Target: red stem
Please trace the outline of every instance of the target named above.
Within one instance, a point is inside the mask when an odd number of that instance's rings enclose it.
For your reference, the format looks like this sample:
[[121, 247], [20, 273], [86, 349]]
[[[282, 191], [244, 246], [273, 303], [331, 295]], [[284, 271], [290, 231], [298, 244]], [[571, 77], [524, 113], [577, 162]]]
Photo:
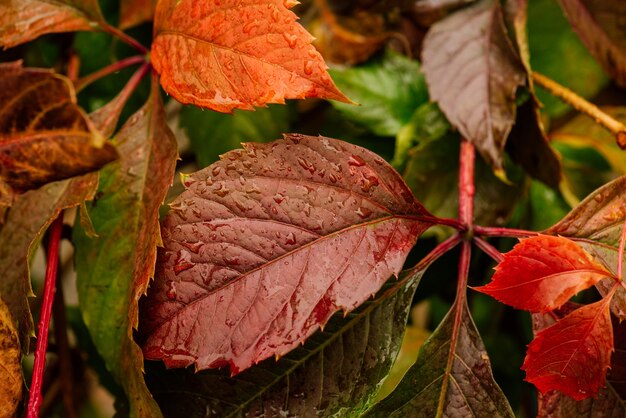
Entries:
[[499, 263], [503, 261], [503, 257], [502, 253], [489, 243], [483, 239], [477, 236], [474, 236], [473, 240], [476, 245], [484, 252], [488, 255], [495, 261]]
[[36, 350], [34, 358], [34, 365], [30, 391], [30, 395], [27, 412], [27, 418], [38, 418], [42, 399], [41, 389], [45, 364], [45, 359], [48, 342], [48, 334], [51, 314], [54, 297], [58, 266], [59, 252], [59, 248], [63, 222], [63, 212], [61, 212], [51, 226], [49, 235], [47, 259], [47, 266], [44, 285], [43, 299], [38, 329], [38, 337]]
[[142, 54], [146, 54], [150, 51], [135, 39], [124, 32], [117, 28], [112, 26], [105, 22], [100, 24], [102, 30], [108, 33], [134, 48], [135, 49]]
[[80, 79], [75, 83], [75, 87], [78, 92], [83, 89], [88, 85], [103, 77], [115, 72], [117, 72], [125, 68], [133, 65], [142, 63], [146, 62], [146, 57], [142, 55], [138, 55], [127, 58], [120, 60], [105, 67]]
[[473, 144], [463, 138], [461, 145], [460, 154], [459, 192], [459, 218], [461, 223], [465, 225], [468, 231], [473, 231], [474, 211], [474, 196], [475, 192], [474, 179], [475, 151]]
[[500, 227], [490, 227], [476, 226], [474, 229], [475, 234], [480, 236], [487, 237], [507, 237], [526, 238], [538, 235], [538, 232], [531, 231], [519, 229], [512, 229]]

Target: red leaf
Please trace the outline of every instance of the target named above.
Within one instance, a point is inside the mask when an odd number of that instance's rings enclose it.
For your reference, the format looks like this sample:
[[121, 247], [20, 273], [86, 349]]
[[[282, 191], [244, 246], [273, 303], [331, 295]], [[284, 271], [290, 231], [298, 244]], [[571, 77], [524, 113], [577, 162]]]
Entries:
[[154, 15], [156, 0], [125, 0], [120, 2], [120, 20], [119, 27], [122, 29], [126, 29], [151, 20]]
[[254, 106], [264, 106], [269, 103], [281, 103], [290, 98], [318, 97], [350, 102], [335, 86], [327, 72], [323, 59], [311, 44], [312, 36], [296, 21], [298, 17], [287, 8], [298, 3], [291, 0], [226, 0], [219, 2], [204, 0], [163, 0], [158, 2], [155, 18], [155, 32], [151, 58], [154, 67], [161, 75], [161, 84], [166, 91], [182, 103], [189, 103], [223, 112], [230, 112], [235, 108], [252, 110]]
[[504, 256], [504, 260], [496, 267], [496, 271], [490, 284], [475, 289], [516, 308], [536, 312], [552, 310], [562, 305], [578, 292], [587, 288], [607, 277], [614, 277], [611, 273], [593, 259], [590, 255], [574, 242], [565, 238], [542, 235], [523, 240]]
[[579, 400], [595, 396], [604, 385], [606, 372], [610, 365], [610, 360], [613, 349], [613, 332], [610, 315], [609, 304], [610, 298], [606, 298], [578, 309], [539, 333], [528, 347], [527, 354], [522, 369], [527, 372], [526, 380], [532, 383], [543, 393], [553, 390], [558, 390], [574, 399]]
[[216, 163], [183, 179], [187, 190], [177, 198], [162, 226], [164, 248], [159, 254], [155, 280], [144, 303], [141, 331], [148, 338], [143, 348], [146, 358], [164, 360], [168, 367], [180, 367], [195, 363], [197, 369], [230, 365], [232, 372], [236, 373], [272, 355], [280, 356], [290, 351], [322, 325], [339, 309], [352, 310], [376, 292], [389, 277], [398, 273], [417, 238], [429, 225], [427, 212], [413, 197], [401, 178], [383, 159], [362, 148], [333, 139], [291, 134], [286, 139], [264, 144], [246, 144], [245, 149], [228, 152]]

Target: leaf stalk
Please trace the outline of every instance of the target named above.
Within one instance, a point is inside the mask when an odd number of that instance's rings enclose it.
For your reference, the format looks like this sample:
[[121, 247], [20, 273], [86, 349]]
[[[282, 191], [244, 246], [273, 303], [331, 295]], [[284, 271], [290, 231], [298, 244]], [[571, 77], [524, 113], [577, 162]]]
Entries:
[[90, 84], [108, 75], [119, 71], [130, 66], [147, 62], [145, 55], [137, 55], [120, 60], [111, 64], [84, 77], [79, 79], [75, 84], [75, 90], [80, 91]]

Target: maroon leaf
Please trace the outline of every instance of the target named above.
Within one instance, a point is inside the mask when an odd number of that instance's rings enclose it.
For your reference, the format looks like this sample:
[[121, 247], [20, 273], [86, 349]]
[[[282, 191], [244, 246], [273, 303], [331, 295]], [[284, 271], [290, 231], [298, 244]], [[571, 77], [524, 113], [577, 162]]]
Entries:
[[626, 17], [626, 3], [622, 1], [575, 0], [558, 0], [567, 18], [582, 41], [592, 54], [601, 64], [607, 73], [622, 87], [626, 87], [626, 29], [623, 22]]
[[526, 380], [532, 383], [543, 393], [553, 390], [557, 390], [577, 400], [594, 397], [604, 385], [606, 372], [610, 365], [610, 358], [613, 351], [613, 334], [609, 306], [609, 297], [595, 303], [581, 307], [538, 334], [528, 347], [527, 355], [522, 368], [527, 374]]
[[362, 148], [333, 139], [290, 134], [285, 139], [266, 144], [246, 144], [245, 149], [229, 152], [218, 162], [183, 179], [187, 190], [176, 199], [162, 226], [164, 249], [159, 254], [155, 280], [144, 303], [141, 330], [145, 337], [144, 352], [148, 359], [163, 359], [170, 368], [195, 363], [197, 370], [229, 364], [235, 374], [272, 355], [280, 356], [290, 351], [322, 325], [338, 310], [350, 311], [374, 294], [389, 277], [398, 273], [418, 236], [431, 225], [432, 218], [413, 197], [401, 178], [383, 159]]
[[423, 55], [423, 67], [432, 99], [438, 102], [444, 114], [463, 136], [473, 143], [484, 158], [497, 170], [503, 170], [503, 151], [507, 137], [515, 121], [515, 95], [517, 88], [526, 84], [526, 72], [508, 37], [499, 1], [486, 0], [451, 15], [432, 26], [424, 40]]

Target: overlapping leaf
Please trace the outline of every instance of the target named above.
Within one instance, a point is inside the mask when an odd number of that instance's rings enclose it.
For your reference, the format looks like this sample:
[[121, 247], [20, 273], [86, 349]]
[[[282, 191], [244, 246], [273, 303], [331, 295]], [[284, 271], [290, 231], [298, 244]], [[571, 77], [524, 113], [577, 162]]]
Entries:
[[[607, 375], [605, 386], [592, 398], [577, 401], [557, 391], [552, 391], [538, 394], [538, 418], [561, 418], [580, 417], [591, 418], [601, 416], [613, 418], [621, 418], [626, 417], [626, 393], [624, 385], [624, 373], [626, 373], [626, 323], [620, 323], [613, 317], [614, 351], [611, 357], [611, 367]], [[560, 319], [577, 308], [577, 304], [569, 303], [562, 308], [550, 314], [533, 314], [533, 328], [536, 333], [555, 323], [556, 319]]]
[[281, 413], [286, 416], [331, 416], [339, 413], [346, 415], [363, 410], [375, 393], [380, 383], [386, 376], [399, 350], [410, 304], [423, 271], [412, 277], [406, 277], [407, 281], [387, 283], [374, 300], [367, 302], [344, 318], [342, 314], [336, 314], [323, 330], [315, 334], [301, 347], [297, 348], [279, 360], [268, 359], [234, 377], [230, 377], [227, 371], [208, 370], [196, 373], [190, 370], [165, 370], [152, 364], [148, 365], [146, 380], [151, 390], [161, 407], [166, 417], [187, 416], [229, 417], [262, 415], [275, 416]]
[[288, 9], [297, 2], [278, 0], [260, 2], [253, 0], [226, 0], [218, 3], [206, 0], [161, 0], [157, 4], [151, 59], [155, 68], [161, 75], [161, 83], [165, 90], [180, 102], [189, 103], [223, 112], [230, 112], [235, 108], [252, 110], [255, 106], [263, 106], [269, 103], [281, 103], [290, 98], [320, 97], [350, 102], [336, 87], [327, 72], [323, 59], [311, 44], [312, 38], [296, 21], [298, 17]]
[[407, 372], [395, 391], [365, 414], [365, 417], [377, 418], [400, 417], [467, 416], [488, 417], [513, 417], [514, 415], [504, 395], [493, 379], [490, 363], [482, 341], [470, 315], [467, 306], [463, 301], [462, 305], [455, 304], [434, 332], [422, 347], [417, 361]]
[[23, 383], [21, 363], [21, 356], [20, 343], [17, 330], [14, 325], [8, 308], [0, 298], [0, 363], [2, 366], [2, 372], [0, 375], [0, 417], [5, 418], [14, 417], [21, 400]]
[[0, 230], [0, 274], [3, 279], [0, 282], [0, 292], [8, 307], [18, 332], [23, 350], [27, 351], [29, 347], [29, 341], [33, 328], [33, 322], [28, 303], [27, 297], [33, 296], [30, 279], [29, 264], [44, 232], [63, 209], [74, 207], [94, 197], [97, 183], [97, 176], [89, 174], [77, 178], [51, 183], [41, 188], [19, 196], [7, 215], [5, 223]]
[[143, 313], [144, 354], [151, 359], [163, 359], [169, 367], [195, 364], [197, 369], [229, 365], [235, 374], [272, 355], [284, 355], [308, 337], [338, 310], [350, 311], [374, 294], [390, 276], [399, 272], [406, 256], [420, 234], [431, 225], [427, 212], [414, 198], [400, 177], [383, 159], [362, 148], [333, 139], [290, 134], [286, 139], [267, 144], [247, 144], [244, 150], [236, 150], [222, 156], [222, 160], [185, 178], [186, 191], [176, 199], [163, 225], [164, 249], [159, 256], [155, 283], [150, 289]]
[[98, 0], [3, 0], [0, 4], [0, 47], [9, 48], [34, 39], [42, 35], [51, 33], [94, 30], [103, 19], [99, 7]]
[[0, 64], [0, 155], [3, 163], [0, 167], [0, 204], [9, 205], [14, 195], [35, 188], [52, 181], [60, 180], [98, 169], [115, 158], [117, 154], [114, 147], [108, 143], [103, 143], [99, 133], [92, 128], [89, 121], [77, 104], [71, 83], [65, 78], [50, 71], [33, 69], [24, 69], [19, 62], [4, 64]]
[[437, 101], [449, 121], [470, 141], [475, 144], [482, 156], [497, 170], [503, 170], [503, 152], [506, 140], [515, 120], [515, 91], [526, 83], [526, 72], [508, 37], [499, 1], [484, 0], [473, 6], [459, 11], [436, 23], [430, 30], [424, 40], [423, 53], [423, 69], [432, 99]]
[[522, 309], [534, 312], [542, 312], [557, 309], [577, 293], [608, 277], [614, 275], [597, 262], [582, 248], [574, 242], [565, 238], [542, 235], [523, 240], [504, 256], [503, 261], [499, 263], [490, 284], [475, 289], [518, 309]]
[[626, 29], [623, 23], [626, 16], [626, 2], [609, 2], [598, 0], [559, 0], [559, 3], [564, 11], [566, 16], [581, 39], [596, 59], [600, 62], [607, 73], [622, 87], [626, 87]]
[[606, 372], [610, 365], [610, 360], [613, 349], [613, 336], [609, 305], [610, 298], [605, 298], [597, 302], [579, 308], [554, 324], [538, 333], [528, 347], [527, 355], [522, 368], [527, 373], [526, 380], [532, 383], [542, 392], [557, 390], [577, 400], [595, 396], [604, 385]]
[[160, 416], [158, 408], [145, 385], [142, 372], [143, 362], [140, 348], [133, 342], [132, 331], [137, 325], [137, 301], [144, 292], [153, 273], [157, 246], [160, 241], [158, 219], [158, 212], [172, 181], [177, 153], [175, 138], [165, 123], [164, 114], [157, 82], [154, 80], [152, 94], [147, 103], [127, 121], [116, 137], [121, 154], [120, 160], [101, 171], [100, 197], [89, 206], [89, 213], [98, 237], [91, 239], [75, 228], [77, 284], [81, 311], [92, 338], [109, 369], [126, 392], [130, 401], [131, 417]]

